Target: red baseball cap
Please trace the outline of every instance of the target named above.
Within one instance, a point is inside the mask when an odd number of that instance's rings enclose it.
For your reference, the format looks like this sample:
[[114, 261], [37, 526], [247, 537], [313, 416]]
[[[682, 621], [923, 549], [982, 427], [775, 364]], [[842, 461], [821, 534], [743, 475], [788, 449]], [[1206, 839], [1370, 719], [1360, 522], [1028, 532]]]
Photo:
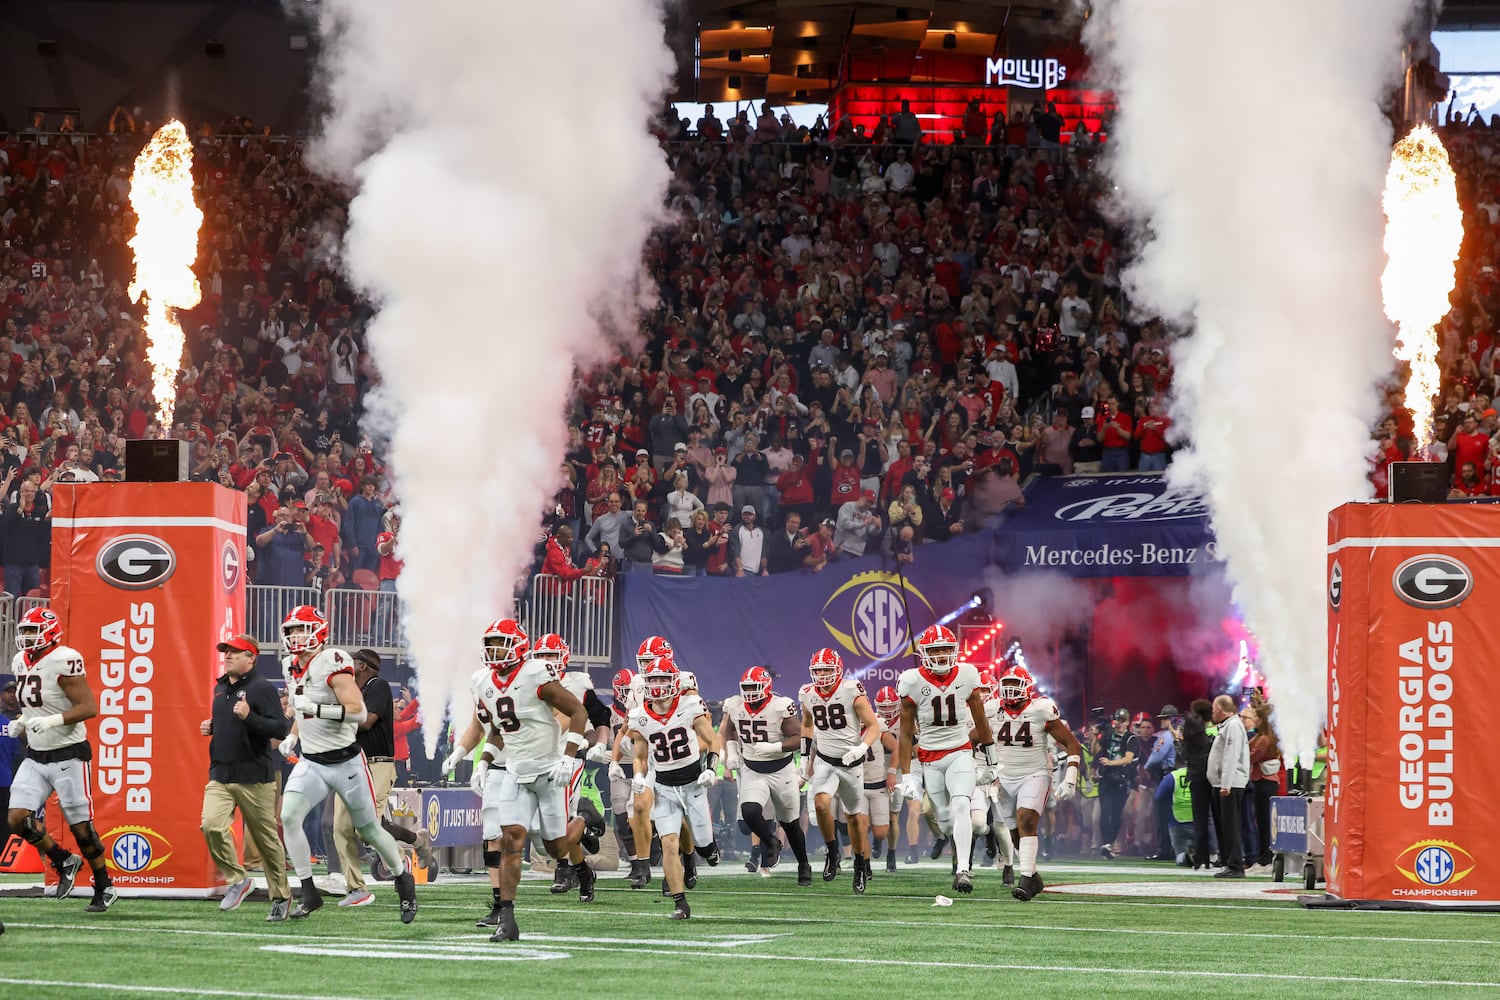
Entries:
[[876, 498], [875, 492], [870, 490], [865, 490], [862, 495], [863, 499], [873, 502]]
[[217, 644], [216, 648], [219, 653], [242, 651], [258, 656], [260, 652], [260, 648], [256, 640], [248, 634], [240, 634]]

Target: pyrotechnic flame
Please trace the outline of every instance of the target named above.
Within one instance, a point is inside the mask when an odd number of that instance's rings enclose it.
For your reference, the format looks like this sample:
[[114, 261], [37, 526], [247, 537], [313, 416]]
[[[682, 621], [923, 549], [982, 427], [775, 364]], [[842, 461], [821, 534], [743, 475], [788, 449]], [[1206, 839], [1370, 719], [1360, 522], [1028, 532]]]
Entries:
[[146, 300], [145, 332], [158, 420], [169, 434], [176, 397], [176, 383], [184, 348], [184, 335], [176, 319], [176, 311], [197, 306], [202, 294], [192, 267], [198, 253], [198, 235], [204, 216], [193, 199], [192, 148], [185, 127], [174, 119], [157, 131], [135, 161], [129, 197], [137, 219], [136, 231], [130, 242], [135, 257], [135, 277], [128, 290], [132, 301]]
[[1398, 327], [1395, 357], [1409, 363], [1411, 371], [1404, 402], [1414, 421], [1417, 452], [1425, 456], [1432, 442], [1434, 398], [1440, 385], [1436, 326], [1450, 310], [1449, 297], [1455, 284], [1456, 264], [1463, 237], [1462, 212], [1457, 199], [1455, 175], [1440, 139], [1427, 125], [1417, 125], [1393, 150], [1382, 203], [1388, 220], [1383, 244], [1389, 261], [1381, 279], [1385, 313]]

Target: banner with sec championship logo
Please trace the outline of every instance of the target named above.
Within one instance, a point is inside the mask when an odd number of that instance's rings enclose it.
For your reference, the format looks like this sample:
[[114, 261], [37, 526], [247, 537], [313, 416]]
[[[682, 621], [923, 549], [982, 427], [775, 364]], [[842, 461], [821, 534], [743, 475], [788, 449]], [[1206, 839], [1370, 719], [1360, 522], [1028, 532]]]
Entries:
[[199, 829], [203, 788], [207, 781], [208, 739], [199, 734], [200, 722], [210, 717], [212, 689], [221, 669], [216, 643], [244, 630], [245, 502], [241, 493], [210, 483], [99, 483], [54, 487], [52, 607], [63, 620], [65, 642], [83, 654], [100, 713], [88, 726], [94, 757], [91, 767], [94, 820], [114, 883], [123, 894], [203, 897], [221, 884]]
[[1325, 868], [1330, 896], [1387, 906], [1500, 906], [1500, 827], [1492, 816], [1500, 794], [1500, 773], [1494, 766], [1490, 667], [1500, 634], [1500, 507], [1408, 504], [1348, 504], [1330, 514], [1328, 555], [1329, 749], [1325, 815]]

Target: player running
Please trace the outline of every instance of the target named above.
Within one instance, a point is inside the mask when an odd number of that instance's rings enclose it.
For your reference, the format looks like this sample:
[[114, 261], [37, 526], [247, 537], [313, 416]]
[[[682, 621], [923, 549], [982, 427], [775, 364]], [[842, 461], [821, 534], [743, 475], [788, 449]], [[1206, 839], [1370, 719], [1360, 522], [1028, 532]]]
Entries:
[[[953, 888], [960, 893], [971, 893], [973, 830], [969, 807], [977, 785], [991, 782], [996, 759], [977, 668], [970, 664], [957, 662], [958, 643], [950, 629], [936, 625], [928, 627], [916, 641], [921, 666], [901, 672], [897, 687], [902, 702], [898, 760], [904, 798], [920, 800], [924, 788], [932, 803], [940, 832], [953, 840], [955, 865]], [[910, 772], [914, 740], [920, 732], [920, 744], [915, 753], [921, 764], [921, 779]], [[976, 767], [970, 720], [984, 762]]]
[[705, 790], [717, 781], [718, 754], [710, 750], [716, 740], [706, 707], [696, 693], [683, 692], [679, 672], [671, 659], [660, 656], [643, 671], [644, 698], [640, 706], [631, 711], [628, 727], [634, 758], [633, 786], [638, 794], [647, 789], [649, 768], [653, 794], [651, 815], [662, 840], [664, 880], [675, 902], [671, 919], [687, 919], [692, 915], [686, 897], [686, 869], [679, 852], [681, 827], [686, 823], [697, 846], [695, 852], [712, 866], [719, 862]]
[[[578, 758], [578, 773], [569, 785], [568, 814], [570, 819], [581, 816], [585, 822], [584, 833], [565, 860], [558, 861], [551, 892], [558, 895], [577, 887], [581, 902], [593, 902], [593, 880], [589, 878], [587, 892], [579, 869], [586, 866], [585, 855], [598, 853], [600, 837], [605, 831], [603, 819], [592, 801], [582, 796], [584, 758]], [[608, 746], [608, 711], [594, 694], [592, 682], [586, 671], [568, 671], [571, 653], [567, 643], [558, 633], [546, 633], [532, 646], [532, 656], [547, 663], [560, 683], [584, 708], [588, 720], [585, 736], [590, 742], [589, 753], [598, 745]], [[560, 714], [558, 720], [560, 729], [571, 721]], [[567, 753], [565, 745], [560, 751]]]
[[[514, 900], [521, 873], [521, 856], [530, 827], [534, 825], [548, 854], [561, 863], [582, 837], [585, 823], [581, 818], [569, 819], [568, 803], [586, 745], [587, 715], [581, 703], [556, 679], [549, 661], [526, 657], [530, 641], [517, 622], [509, 618], [494, 621], [482, 636], [484, 665], [470, 677], [475, 712], [444, 765], [445, 772], [467, 757], [480, 739], [486, 743], [470, 786], [483, 788], [481, 802], [487, 866], [496, 861], [496, 923], [491, 942], [518, 940], [520, 935], [514, 916]], [[581, 897], [593, 895], [594, 873], [585, 864], [578, 873]], [[569, 718], [569, 731], [564, 737], [556, 716]]]
[[302, 754], [286, 783], [281, 814], [284, 843], [302, 887], [298, 906], [289, 917], [302, 920], [324, 905], [321, 894], [313, 881], [311, 851], [302, 824], [309, 812], [332, 794], [342, 800], [361, 838], [395, 874], [394, 885], [400, 900], [400, 921], [411, 924], [417, 912], [413, 875], [405, 869], [398, 843], [382, 826], [367, 762], [354, 736], [366, 716], [365, 705], [354, 675], [354, 662], [347, 652], [327, 645], [330, 626], [320, 610], [306, 605], [293, 608], [282, 623], [285, 679]]
[[[641, 786], [625, 776], [624, 767], [627, 753], [630, 760], [634, 760], [633, 748], [628, 745], [628, 725], [621, 727], [617, 733], [610, 761], [609, 774], [612, 783], [630, 781], [633, 792], [630, 798], [630, 826], [638, 858], [653, 842], [652, 816], [653, 794], [650, 780]], [[672, 658], [673, 651], [669, 642], [662, 636], [653, 635], [642, 641], [636, 655], [637, 670], [632, 676], [628, 686], [625, 707], [627, 716], [642, 704], [644, 687], [643, 675], [646, 668], [661, 657]], [[652, 861], [648, 853], [647, 864], [632, 874], [631, 888], [643, 888], [650, 883], [650, 868]]]
[[730, 743], [737, 745], [741, 759], [738, 788], [741, 816], [748, 828], [759, 838], [760, 870], [765, 873], [776, 866], [780, 851], [780, 838], [772, 819], [780, 826], [798, 862], [798, 885], [811, 886], [812, 874], [800, 818], [799, 782], [793, 760], [802, 729], [797, 706], [790, 698], [773, 693], [771, 672], [761, 665], [747, 669], [740, 679], [740, 694], [725, 700], [719, 735], [721, 749], [727, 749]]
[[1060, 719], [1057, 707], [1049, 698], [1037, 697], [1033, 678], [1024, 666], [1011, 665], [997, 683], [1002, 712], [995, 737], [998, 748], [998, 809], [1010, 836], [1019, 828], [1019, 878], [1012, 894], [1017, 900], [1028, 901], [1045, 888], [1037, 870], [1039, 820], [1046, 803], [1051, 781], [1045, 736], [1053, 737], [1066, 755], [1067, 770], [1058, 790], [1059, 801], [1069, 800], [1076, 790], [1082, 750], [1075, 736]]
[[[25, 736], [29, 751], [14, 774], [7, 817], [10, 831], [28, 843], [51, 862], [58, 877], [55, 899], [68, 898], [85, 859], [91, 868], [94, 892], [86, 912], [105, 912], [118, 896], [106, 869], [104, 848], [94, 828], [90, 793], [92, 752], [83, 722], [97, 716], [97, 702], [87, 680], [83, 656], [64, 644], [61, 622], [55, 611], [35, 606], [23, 615], [16, 627], [17, 652], [12, 664], [21, 716], [3, 726], [5, 735], [16, 739]], [[48, 835], [35, 816], [54, 792], [83, 857], [67, 851]]]
[[[631, 794], [631, 778], [633, 774], [633, 748], [623, 734], [628, 727], [629, 712], [637, 674], [628, 668], [617, 671], [612, 679], [613, 700], [609, 710], [612, 735], [609, 741], [597, 743], [587, 753], [590, 761], [609, 765], [609, 782], [611, 809], [614, 819], [616, 835], [630, 864], [629, 875], [630, 888], [643, 888], [650, 882], [651, 866], [649, 855], [649, 842], [638, 844], [632, 827]], [[617, 743], [622, 760], [611, 761]]]
[[880, 725], [860, 682], [844, 677], [841, 657], [832, 649], [822, 648], [810, 660], [811, 684], [803, 685], [798, 694], [803, 711], [802, 730], [803, 775], [810, 779], [817, 822], [828, 849], [822, 879], [830, 882], [839, 875], [841, 866], [833, 799], [836, 795], [847, 816], [854, 868], [852, 889], [859, 895], [865, 891], [870, 873], [869, 819], [864, 798], [863, 765], [872, 744], [880, 738]]

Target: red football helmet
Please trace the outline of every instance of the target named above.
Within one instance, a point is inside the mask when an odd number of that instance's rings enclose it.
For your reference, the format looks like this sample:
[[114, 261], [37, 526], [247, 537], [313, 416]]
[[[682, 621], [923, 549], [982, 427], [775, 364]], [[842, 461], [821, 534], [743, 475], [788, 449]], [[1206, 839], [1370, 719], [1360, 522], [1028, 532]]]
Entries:
[[284, 649], [287, 653], [296, 654], [307, 652], [315, 652], [327, 644], [329, 637], [329, 625], [325, 615], [314, 606], [301, 605], [292, 609], [281, 624], [281, 631]]
[[559, 677], [565, 672], [569, 662], [570, 650], [566, 641], [558, 633], [547, 633], [540, 637], [535, 644], [531, 646], [531, 656], [542, 660], [550, 665], [553, 673]]
[[875, 708], [878, 715], [887, 725], [893, 724], [898, 720], [900, 713], [900, 703], [899, 696], [895, 688], [888, 685], [880, 688], [876, 695], [875, 702]]
[[18, 649], [24, 652], [29, 652], [45, 650], [60, 643], [62, 638], [62, 628], [59, 616], [48, 608], [37, 606], [30, 609], [22, 616], [16, 627], [16, 644]]
[[529, 638], [518, 622], [511, 617], [493, 621], [486, 629], [483, 636], [483, 656], [485, 664], [497, 669], [509, 669], [521, 663], [529, 652]]
[[931, 673], [940, 676], [946, 675], [953, 669], [957, 661], [958, 643], [954, 633], [944, 626], [931, 625], [918, 637], [916, 645], [924, 667]]
[[772, 676], [765, 666], [753, 666], [745, 671], [740, 680], [740, 689], [746, 703], [753, 705], [759, 705], [770, 697], [772, 692]]
[[843, 667], [840, 655], [830, 648], [824, 647], [816, 652], [810, 662], [810, 674], [815, 687], [822, 690], [831, 690], [836, 687], [842, 679]]
[[635, 672], [628, 669], [618, 670], [613, 676], [612, 685], [615, 703], [623, 708], [628, 703], [630, 690], [636, 676]]
[[680, 674], [670, 657], [663, 656], [657, 658], [645, 668], [643, 678], [646, 699], [652, 701], [667, 701], [677, 696], [680, 690]]
[[1024, 666], [1011, 666], [1001, 677], [998, 683], [998, 695], [1004, 707], [1012, 711], [1019, 711], [1034, 698], [1035, 685], [1034, 678]]
[[980, 670], [978, 690], [982, 692], [987, 700], [994, 697], [996, 693], [994, 675], [990, 670]]
[[673, 650], [669, 641], [660, 635], [653, 635], [644, 640], [639, 646], [636, 658], [638, 666], [638, 670], [643, 671], [657, 659], [661, 657], [672, 658]]

